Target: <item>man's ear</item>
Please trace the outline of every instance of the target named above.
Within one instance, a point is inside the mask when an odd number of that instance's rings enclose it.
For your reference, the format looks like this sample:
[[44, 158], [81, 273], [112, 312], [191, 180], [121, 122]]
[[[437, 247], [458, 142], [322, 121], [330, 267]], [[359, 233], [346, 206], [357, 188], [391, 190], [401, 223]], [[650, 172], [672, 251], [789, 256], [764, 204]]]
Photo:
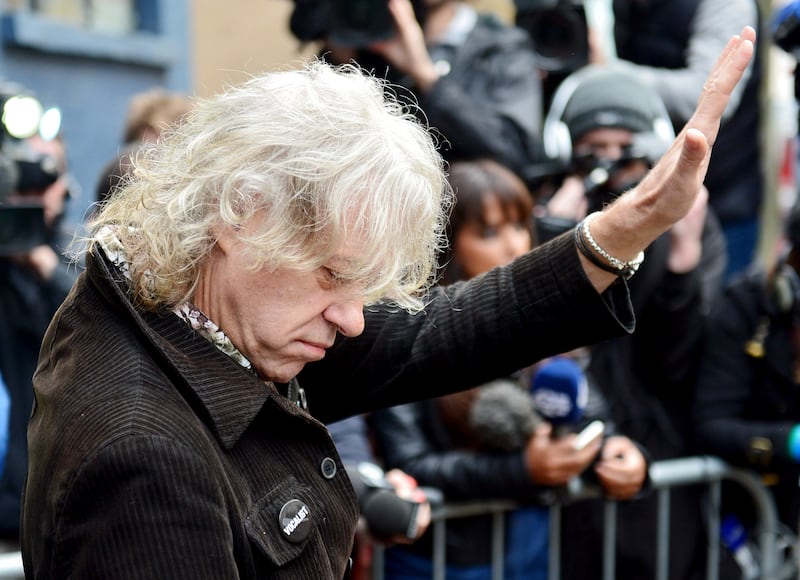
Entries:
[[227, 224], [219, 224], [212, 229], [213, 233], [216, 239], [216, 246], [218, 250], [227, 255], [230, 255], [240, 243], [239, 232], [242, 226]]

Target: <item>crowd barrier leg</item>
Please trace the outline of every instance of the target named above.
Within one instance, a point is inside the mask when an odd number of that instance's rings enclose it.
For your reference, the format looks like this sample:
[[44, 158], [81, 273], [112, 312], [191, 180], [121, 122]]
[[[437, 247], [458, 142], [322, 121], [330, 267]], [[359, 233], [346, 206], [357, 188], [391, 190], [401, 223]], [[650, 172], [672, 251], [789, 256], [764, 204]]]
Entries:
[[657, 502], [657, 509], [656, 552], [656, 580], [667, 580], [669, 572], [669, 533], [670, 493], [670, 489], [663, 489], [658, 491]]
[[560, 563], [561, 559], [560, 552], [561, 524], [561, 505], [555, 504], [549, 508], [549, 531], [548, 554], [548, 580], [560, 580], [561, 575], [560, 568]]
[[603, 570], [603, 580], [616, 580], [616, 560], [615, 556], [617, 532], [617, 506], [616, 502], [610, 501], [604, 501], [604, 508], [603, 554], [602, 560]]

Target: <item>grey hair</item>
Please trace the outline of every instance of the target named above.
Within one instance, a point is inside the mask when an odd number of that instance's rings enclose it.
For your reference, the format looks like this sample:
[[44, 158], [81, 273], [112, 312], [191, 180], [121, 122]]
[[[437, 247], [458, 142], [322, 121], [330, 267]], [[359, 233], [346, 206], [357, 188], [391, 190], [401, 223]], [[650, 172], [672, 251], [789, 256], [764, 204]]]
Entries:
[[[358, 241], [359, 259], [344, 275], [364, 288], [366, 303], [388, 302], [413, 312], [423, 308], [422, 292], [435, 281], [437, 255], [446, 243], [443, 233], [453, 198], [432, 133], [398, 102], [384, 81], [371, 77], [353, 65], [335, 67], [316, 60], [302, 69], [261, 74], [208, 100], [198, 102], [182, 121], [157, 142], [144, 147], [133, 159], [133, 171], [90, 224], [94, 245], [102, 228], [111, 224], [125, 249], [129, 264], [134, 299], [139, 307], [150, 310], [173, 307], [192, 298], [201, 267], [215, 243], [220, 226], [238, 228], [240, 240], [254, 249], [253, 269], [287, 267], [311, 271], [323, 265], [347, 242]], [[259, 211], [265, 216], [256, 229], [240, 227]]]

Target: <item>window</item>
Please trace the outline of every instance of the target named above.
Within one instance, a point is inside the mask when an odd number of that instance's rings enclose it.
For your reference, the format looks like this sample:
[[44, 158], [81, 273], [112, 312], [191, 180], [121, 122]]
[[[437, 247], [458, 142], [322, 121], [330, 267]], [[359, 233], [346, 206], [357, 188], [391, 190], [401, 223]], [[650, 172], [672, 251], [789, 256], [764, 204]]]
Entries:
[[5, 4], [7, 9], [24, 9], [40, 17], [64, 24], [81, 27], [101, 33], [120, 35], [130, 34], [140, 28], [137, 21], [138, 12], [142, 9], [147, 10], [147, 5], [153, 2], [142, 2], [135, 0], [7, 0]]
[[[160, 15], [166, 8], [163, 3], [168, 0], [5, 0], [2, 18], [2, 41], [8, 45], [48, 52], [130, 62], [153, 66], [172, 66], [179, 51], [174, 38], [168, 37], [161, 28]], [[174, 12], [171, 0], [170, 13]]]

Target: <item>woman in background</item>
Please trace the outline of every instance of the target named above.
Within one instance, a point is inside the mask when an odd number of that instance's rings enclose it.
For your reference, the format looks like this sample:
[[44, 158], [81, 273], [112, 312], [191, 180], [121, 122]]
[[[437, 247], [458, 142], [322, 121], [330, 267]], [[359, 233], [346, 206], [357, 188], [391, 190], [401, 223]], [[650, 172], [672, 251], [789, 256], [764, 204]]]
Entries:
[[[531, 369], [527, 369], [465, 392], [374, 412], [371, 421], [385, 466], [399, 468], [416, 478], [420, 485], [440, 488], [448, 501], [511, 499], [525, 506], [510, 513], [506, 521], [505, 579], [533, 580], [547, 578], [548, 508], [543, 505], [554, 497], [554, 487], [562, 486], [596, 462], [596, 473], [612, 496], [626, 498], [638, 493], [646, 477], [646, 461], [634, 444], [624, 437], [609, 437], [605, 445], [599, 438], [580, 450], [574, 448], [575, 434], [553, 437], [552, 427], [536, 414], [529, 391]], [[449, 284], [476, 277], [529, 251], [535, 243], [532, 225], [532, 197], [521, 180], [507, 168], [491, 160], [452, 163], [449, 175], [456, 197], [448, 231], [451, 255], [442, 256], [443, 283]], [[446, 556], [448, 579], [481, 580], [491, 578], [491, 516], [478, 516], [447, 521]], [[428, 532], [415, 545], [390, 548], [386, 553], [386, 580], [431, 578], [432, 533]], [[631, 461], [605, 461], [606, 449], [626, 455]], [[464, 349], [470, 344], [469, 337], [464, 337]]]

